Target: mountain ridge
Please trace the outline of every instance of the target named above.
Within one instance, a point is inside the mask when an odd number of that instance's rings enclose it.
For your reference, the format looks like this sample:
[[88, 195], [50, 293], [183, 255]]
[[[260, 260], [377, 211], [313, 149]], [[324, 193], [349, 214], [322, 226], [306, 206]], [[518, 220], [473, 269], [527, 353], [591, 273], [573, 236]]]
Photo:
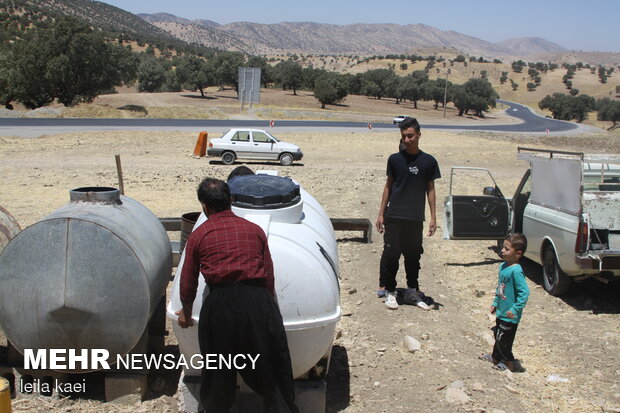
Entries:
[[[441, 30], [422, 23], [402, 25], [392, 23], [374, 24], [361, 23], [344, 25], [328, 24], [304, 21], [298, 22], [283, 22], [275, 24], [266, 24], [247, 22], [240, 22], [221, 24], [208, 20], [188, 20], [166, 13], [137, 15], [152, 24], [177, 36], [176, 30], [180, 30], [182, 25], [192, 25], [197, 28], [204, 27], [229, 34], [248, 41], [247, 46], [252, 48], [311, 53], [338, 54], [403, 54], [420, 47], [438, 47], [455, 48], [466, 54], [490, 57], [524, 56], [548, 53], [559, 53], [568, 51], [563, 47], [545, 39], [533, 37], [516, 38], [494, 43], [451, 30]], [[207, 32], [195, 37], [204, 46], [216, 47]], [[173, 20], [179, 25], [173, 29], [162, 24]], [[186, 39], [188, 29], [183, 29]]]

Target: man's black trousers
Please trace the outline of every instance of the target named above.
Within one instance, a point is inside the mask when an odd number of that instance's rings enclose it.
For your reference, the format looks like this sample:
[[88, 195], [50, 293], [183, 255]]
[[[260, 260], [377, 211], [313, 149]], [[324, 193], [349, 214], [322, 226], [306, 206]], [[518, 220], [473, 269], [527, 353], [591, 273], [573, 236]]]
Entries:
[[294, 402], [294, 392], [292, 370], [286, 335], [281, 315], [275, 300], [264, 287], [237, 282], [224, 284], [211, 289], [202, 306], [199, 323], [199, 343], [202, 354], [230, 355], [233, 357], [238, 354], [250, 354], [253, 358], [259, 355], [254, 371], [249, 362], [246, 368], [238, 371], [234, 367], [230, 369], [203, 369], [203, 380], [201, 390], [201, 399], [207, 412], [228, 412], [234, 402], [236, 387], [237, 371], [241, 375], [245, 383], [263, 398], [262, 411], [267, 412], [275, 411], [277, 389], [281, 394], [283, 399], [291, 412], [298, 412]]

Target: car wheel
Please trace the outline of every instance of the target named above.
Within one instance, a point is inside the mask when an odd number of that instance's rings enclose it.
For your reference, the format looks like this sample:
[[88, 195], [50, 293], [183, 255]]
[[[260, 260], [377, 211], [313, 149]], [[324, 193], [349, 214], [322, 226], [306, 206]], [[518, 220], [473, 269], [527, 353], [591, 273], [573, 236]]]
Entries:
[[554, 249], [552, 245], [546, 245], [543, 256], [543, 285], [545, 290], [550, 294], [554, 296], [560, 296], [566, 293], [571, 285], [572, 279], [565, 274], [560, 267]]
[[227, 152], [223, 153], [221, 158], [223, 163], [226, 165], [232, 165], [235, 161], [236, 158], [234, 153], [230, 152]]
[[293, 162], [293, 156], [289, 153], [285, 153], [281, 155], [279, 159], [281, 164], [285, 166], [290, 166]]

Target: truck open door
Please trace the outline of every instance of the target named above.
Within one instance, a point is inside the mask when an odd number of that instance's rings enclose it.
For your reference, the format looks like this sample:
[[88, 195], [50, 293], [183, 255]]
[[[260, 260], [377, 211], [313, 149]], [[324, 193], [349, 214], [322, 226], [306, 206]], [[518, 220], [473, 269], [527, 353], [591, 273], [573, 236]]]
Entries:
[[[465, 167], [452, 167], [450, 177], [450, 188], [444, 204], [444, 219], [443, 238], [453, 240], [493, 240], [502, 239], [507, 236], [510, 230], [510, 203], [503, 195], [489, 171], [483, 168]], [[469, 190], [457, 189], [458, 183], [461, 179], [470, 181], [468, 188], [479, 186], [475, 191], [478, 195]], [[485, 182], [480, 178], [481, 174], [493, 186], [483, 186], [479, 184]]]

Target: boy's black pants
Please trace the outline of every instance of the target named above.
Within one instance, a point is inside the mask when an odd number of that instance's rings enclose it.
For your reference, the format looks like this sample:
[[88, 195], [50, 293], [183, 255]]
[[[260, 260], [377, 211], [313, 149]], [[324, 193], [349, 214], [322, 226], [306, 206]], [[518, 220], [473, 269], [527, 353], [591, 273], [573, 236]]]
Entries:
[[512, 352], [512, 348], [518, 326], [518, 324], [506, 322], [496, 317], [496, 325], [493, 329], [495, 338], [495, 343], [493, 348], [492, 357], [495, 360], [499, 362], [511, 362], [515, 360], [514, 356]]
[[380, 274], [379, 285], [389, 291], [395, 291], [397, 284], [396, 277], [399, 267], [400, 256], [404, 254], [404, 260], [407, 284], [408, 288], [419, 288], [418, 279], [420, 267], [420, 259], [423, 252], [423, 222], [385, 218], [384, 223], [385, 227], [383, 252], [380, 261]]

